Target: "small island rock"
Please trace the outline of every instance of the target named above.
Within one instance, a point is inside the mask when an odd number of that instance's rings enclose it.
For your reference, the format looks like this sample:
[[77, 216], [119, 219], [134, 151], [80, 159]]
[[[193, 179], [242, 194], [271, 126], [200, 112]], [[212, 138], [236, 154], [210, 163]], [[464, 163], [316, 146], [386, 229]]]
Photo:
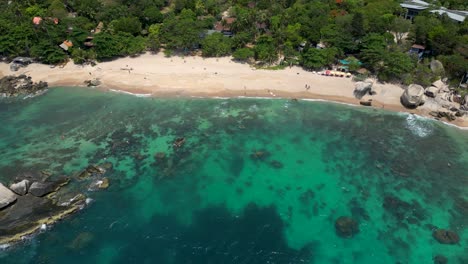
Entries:
[[16, 201], [17, 197], [11, 190], [6, 187], [1, 183], [0, 184], [0, 209], [1, 209], [7, 206]]
[[19, 182], [15, 183], [11, 185], [10, 184], [10, 189], [15, 193], [19, 195], [24, 195], [27, 193], [30, 186], [30, 182], [26, 179]]

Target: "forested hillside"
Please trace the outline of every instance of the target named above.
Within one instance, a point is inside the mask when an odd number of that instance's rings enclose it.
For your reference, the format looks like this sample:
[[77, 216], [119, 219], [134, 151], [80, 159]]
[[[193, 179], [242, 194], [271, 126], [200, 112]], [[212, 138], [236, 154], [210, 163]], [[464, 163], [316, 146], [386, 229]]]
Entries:
[[[19, 56], [27, 56], [48, 64], [57, 64], [71, 58], [77, 63], [107, 60], [123, 56], [134, 56], [146, 51], [158, 52], [162, 47], [167, 55], [197, 53], [201, 52], [203, 56], [219, 56], [232, 55], [236, 60], [267, 65], [298, 65], [311, 70], [323, 69], [337, 63], [338, 59], [347, 59], [350, 63], [349, 68], [352, 72], [363, 67], [383, 81], [399, 81], [426, 85], [440, 76], [447, 77], [455, 84], [468, 72], [468, 20], [459, 23], [446, 17], [424, 11], [412, 21], [404, 19], [405, 11], [396, 0], [232, 0], [51, 0], [0, 0], [0, 56], [9, 59]], [[466, 2], [461, 0], [434, 1], [435, 5], [466, 10]], [[431, 59], [438, 59], [444, 64], [445, 72], [432, 73], [428, 66]], [[423, 45], [426, 50], [422, 58], [408, 52], [413, 44]], [[63, 48], [58, 46], [65, 43], [67, 47]]]

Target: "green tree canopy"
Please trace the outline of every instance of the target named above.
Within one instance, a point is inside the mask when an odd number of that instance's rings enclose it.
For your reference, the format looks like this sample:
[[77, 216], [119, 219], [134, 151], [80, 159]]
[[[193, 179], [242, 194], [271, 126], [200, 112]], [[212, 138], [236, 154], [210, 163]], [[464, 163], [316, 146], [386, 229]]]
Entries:
[[231, 46], [232, 48], [231, 39], [227, 37], [226, 37], [221, 33], [216, 32], [212, 34], [205, 37], [201, 44], [202, 46], [202, 52], [203, 56], [208, 57], [217, 57], [229, 55], [231, 52]]

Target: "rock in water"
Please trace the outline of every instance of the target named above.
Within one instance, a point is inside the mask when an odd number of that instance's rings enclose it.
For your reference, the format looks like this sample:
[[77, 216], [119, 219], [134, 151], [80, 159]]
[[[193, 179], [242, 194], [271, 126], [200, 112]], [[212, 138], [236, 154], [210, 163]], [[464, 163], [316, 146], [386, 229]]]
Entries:
[[345, 216], [341, 216], [336, 220], [335, 225], [336, 233], [341, 237], [349, 238], [354, 236], [355, 234], [359, 233], [359, 227], [357, 221], [353, 219], [350, 217]]
[[6, 187], [1, 183], [0, 184], [0, 209], [1, 209], [7, 206], [16, 201], [17, 197], [11, 190]]
[[99, 180], [97, 185], [99, 189], [106, 189], [108, 188], [110, 183], [109, 184], [109, 179], [107, 178], [103, 178], [100, 182]]
[[406, 88], [400, 99], [401, 99], [402, 106], [403, 105], [408, 108], [415, 108], [425, 103], [425, 97], [424, 93], [425, 91], [423, 87], [419, 85], [415, 84], [412, 84]]
[[444, 229], [438, 229], [433, 232], [433, 236], [439, 243], [444, 244], [457, 244], [460, 240], [460, 239], [459, 235], [452, 231]]
[[14, 192], [19, 195], [24, 195], [27, 193], [30, 186], [30, 182], [27, 180], [22, 180], [22, 181], [15, 183], [10, 186], [10, 189]]
[[355, 88], [353, 92], [354, 96], [358, 99], [361, 99], [364, 95], [369, 94], [371, 94], [372, 88], [373, 83], [369, 81], [364, 81], [366, 82], [356, 82], [355, 84]]

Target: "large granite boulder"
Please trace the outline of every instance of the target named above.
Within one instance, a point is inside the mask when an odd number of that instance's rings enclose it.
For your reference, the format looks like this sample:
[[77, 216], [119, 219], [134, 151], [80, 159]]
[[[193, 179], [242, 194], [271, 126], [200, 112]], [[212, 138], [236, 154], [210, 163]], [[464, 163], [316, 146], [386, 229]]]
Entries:
[[30, 184], [29, 180], [25, 180], [27, 179], [21, 181], [10, 185], [10, 189], [14, 192], [19, 195], [24, 195], [27, 193], [30, 186]]
[[29, 193], [34, 196], [38, 197], [42, 197], [46, 195], [56, 191], [62, 186], [68, 183], [69, 179], [67, 178], [61, 178], [60, 180], [54, 181], [36, 182], [32, 183], [29, 189]]
[[356, 82], [355, 84], [355, 88], [353, 92], [354, 96], [358, 99], [361, 99], [364, 95], [368, 94], [372, 94], [372, 90], [373, 82], [368, 80], [367, 80], [363, 82]]
[[17, 200], [17, 196], [9, 189], [6, 187], [1, 183], [0, 184], [0, 209], [4, 208], [13, 203]]
[[410, 108], [415, 108], [425, 103], [425, 97], [424, 93], [425, 91], [423, 87], [419, 85], [415, 84], [410, 84], [405, 90], [401, 97], [401, 102], [405, 107]]
[[430, 64], [430, 68], [433, 73], [441, 75], [444, 73], [444, 67], [442, 63], [438, 60], [432, 60]]
[[436, 96], [439, 92], [439, 88], [438, 88], [434, 86], [430, 86], [425, 89], [425, 95], [429, 97], [435, 98]]
[[444, 244], [455, 244], [459, 243], [460, 239], [459, 235], [454, 232], [450, 230], [442, 229], [438, 229], [433, 232], [433, 236], [439, 243]]
[[335, 229], [337, 234], [341, 237], [349, 238], [353, 236], [358, 233], [359, 233], [359, 226], [357, 221], [350, 217], [344, 216], [340, 216], [335, 222]]
[[465, 95], [465, 97], [463, 101], [464, 101], [462, 104], [460, 108], [463, 110], [468, 111], [468, 95]]

